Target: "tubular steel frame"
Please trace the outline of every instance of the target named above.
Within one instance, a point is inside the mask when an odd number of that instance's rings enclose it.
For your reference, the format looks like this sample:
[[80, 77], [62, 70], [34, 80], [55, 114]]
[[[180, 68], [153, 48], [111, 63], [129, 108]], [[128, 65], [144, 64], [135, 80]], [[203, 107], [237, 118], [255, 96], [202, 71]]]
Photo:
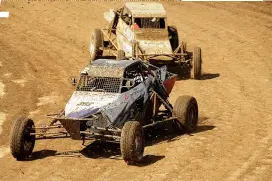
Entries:
[[[66, 138], [71, 137], [68, 131], [62, 131], [62, 130], [55, 132], [48, 132], [49, 130], [56, 129], [62, 129], [65, 127], [61, 124], [57, 122], [60, 121], [66, 120], [73, 121], [93, 121], [98, 119], [99, 118], [95, 115], [91, 115], [91, 118], [82, 118], [80, 119], [68, 118], [64, 116], [64, 112], [62, 110], [62, 112], [55, 114], [50, 114], [46, 116], [51, 119], [53, 119], [52, 120], [49, 125], [47, 125], [43, 127], [39, 126], [40, 127], [34, 127], [31, 129], [35, 130], [35, 133], [31, 133], [31, 135], [35, 135], [37, 140], [38, 139], [45, 139]], [[154, 126], [161, 123], [169, 121], [172, 121], [177, 119], [177, 117], [172, 116], [172, 106], [167, 99], [166, 101], [160, 96], [154, 90], [151, 98], [154, 97], [154, 102], [153, 119], [152, 123], [144, 125], [143, 124], [143, 129]], [[91, 126], [90, 128], [94, 130], [100, 131], [104, 131], [102, 133], [98, 133], [94, 132], [92, 133], [88, 131], [80, 131], [80, 134], [83, 141], [83, 145], [86, 139], [105, 139], [111, 141], [115, 140], [115, 142], [120, 140], [121, 130], [120, 128], [104, 128]], [[166, 109], [165, 111], [159, 111], [159, 106], [157, 106], [158, 103], [157, 98], [159, 99]], [[158, 119], [159, 113], [161, 113], [162, 117], [168, 117], [161, 120], [156, 120], [157, 117]], [[109, 134], [103, 134], [105, 133], [111, 133]]]
[[[191, 59], [190, 58], [186, 59], [186, 57], [190, 56], [188, 52], [184, 51], [186, 50], [186, 45], [184, 42], [177, 47], [173, 52], [172, 54], [145, 54], [143, 50], [139, 47], [138, 42], [134, 42], [132, 46], [133, 47], [132, 50], [133, 54], [131, 57], [127, 57], [125, 58], [139, 59], [145, 62], [148, 62], [155, 58], [160, 56], [164, 56], [169, 57], [173, 59], [172, 61], [160, 61], [166, 63], [168, 62], [180, 64], [185, 64], [190, 63]], [[118, 48], [116, 42], [115, 43], [116, 37], [116, 35], [114, 34], [106, 28], [101, 29], [101, 30], [103, 34], [109, 41], [112, 45], [111, 47], [104, 47], [104, 46], [100, 48], [101, 50], [106, 51], [111, 54], [115, 56], [117, 56], [118, 53], [117, 52]], [[180, 52], [179, 54], [179, 50], [182, 50], [181, 54]], [[155, 61], [159, 61], [161, 60], [157, 60]]]

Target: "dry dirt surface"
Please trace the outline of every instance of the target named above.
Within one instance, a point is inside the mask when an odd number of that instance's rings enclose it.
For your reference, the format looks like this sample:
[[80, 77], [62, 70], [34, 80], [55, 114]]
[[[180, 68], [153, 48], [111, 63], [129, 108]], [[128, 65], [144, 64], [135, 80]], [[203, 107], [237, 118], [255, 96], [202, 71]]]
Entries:
[[200, 112], [200, 126], [193, 135], [174, 135], [170, 129], [159, 134], [148, 141], [143, 162], [136, 166], [128, 166], [123, 162], [118, 145], [94, 143], [86, 147], [81, 145], [81, 142], [68, 139], [45, 140], [37, 141], [32, 158], [28, 161], [16, 161], [9, 152], [9, 132], [14, 119], [23, 114], [32, 117], [36, 124], [46, 124], [45, 114], [61, 110], [72, 93], [73, 88], [70, 84], [69, 77], [77, 74], [88, 63], [89, 55], [88, 49], [90, 32], [95, 28], [104, 27], [108, 24], [103, 18], [103, 12], [111, 8], [121, 6], [123, 2], [112, 2], [36, 1], [10, 1], [2, 2], [0, 11], [10, 11], [10, 18], [0, 20], [0, 130], [1, 134], [0, 143], [0, 180], [32, 181], [36, 180], [55, 181], [89, 180], [106, 181], [120, 180], [125, 181], [165, 181], [170, 180], [177, 181], [186, 180], [217, 181], [226, 180], [265, 181], [272, 180], [272, 31], [272, 3], [267, 2], [249, 3], [211, 3], [167, 2], [163, 3], [168, 12], [169, 24], [177, 26], [181, 39], [185, 41], [190, 45], [199, 45], [203, 51], [203, 69], [205, 74], [201, 80], [193, 80], [182, 77], [176, 84], [170, 96], [171, 103], [180, 95], [187, 94], [195, 96], [199, 102]]

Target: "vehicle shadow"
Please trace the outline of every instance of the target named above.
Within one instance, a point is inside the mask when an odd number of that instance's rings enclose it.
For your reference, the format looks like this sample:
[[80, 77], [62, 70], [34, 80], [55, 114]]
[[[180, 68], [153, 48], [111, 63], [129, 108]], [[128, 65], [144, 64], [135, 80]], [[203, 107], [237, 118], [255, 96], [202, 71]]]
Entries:
[[174, 66], [168, 65], [167, 68], [168, 71], [177, 75], [177, 80], [185, 80], [190, 79], [190, 67], [188, 66]]
[[[95, 141], [84, 148], [80, 153], [86, 157], [89, 158], [99, 159], [100, 158], [106, 158], [111, 159], [122, 160], [120, 148], [120, 144], [116, 143], [105, 142]], [[145, 155], [142, 160], [142, 161], [135, 165], [132, 166], [137, 166], [141, 167], [145, 166], [150, 165], [164, 158], [165, 158], [165, 156], [159, 155]]]
[[24, 160], [25, 161], [31, 161], [41, 159], [47, 158], [45, 157], [55, 156], [57, 152], [56, 150], [41, 150], [39, 151], [34, 151], [28, 159]]
[[161, 160], [165, 158], [165, 156], [163, 155], [145, 155], [142, 160], [138, 163], [134, 165], [131, 166], [133, 166], [142, 167], [150, 165], [156, 163], [156, 162]]
[[198, 133], [211, 130], [215, 128], [215, 126], [209, 125], [200, 125], [202, 126], [198, 126], [196, 130], [195, 130], [193, 134], [196, 133]]
[[[120, 148], [120, 144], [116, 143], [105, 142], [95, 141], [84, 148], [80, 153], [86, 157], [89, 158], [99, 159], [100, 158], [106, 158], [111, 159], [122, 160]], [[141, 167], [145, 166], [150, 165], [164, 158], [165, 158], [165, 156], [159, 155], [145, 155], [142, 160], [142, 161], [135, 165], [133, 166], [137, 166]]]
[[[77, 150], [62, 152], [58, 152], [55, 150], [42, 150], [33, 152], [30, 158], [25, 161], [30, 161], [34, 160], [41, 159], [52, 156], [65, 157], [87, 158], [98, 159], [109, 159], [122, 160], [120, 148], [120, 144], [116, 143], [108, 142], [97, 141], [93, 141], [81, 150]], [[183, 134], [179, 134], [174, 131], [172, 122], [170, 121], [161, 124], [157, 126], [145, 129], [145, 146], [151, 146], [163, 142], [171, 142], [177, 140], [181, 138]], [[166, 157], [163, 155], [145, 155], [140, 163], [133, 166], [137, 166], [141, 167], [153, 164]], [[215, 126], [209, 125], [202, 125], [208, 118], [204, 117], [199, 120], [201, 124], [200, 126], [197, 127], [196, 131], [189, 135], [193, 136], [198, 133], [211, 130], [215, 128]]]
[[[57, 157], [70, 157], [81, 158], [104, 159], [109, 159], [122, 160], [121, 154], [120, 151], [120, 145], [116, 143], [94, 141], [81, 150], [77, 150], [62, 152], [58, 152], [55, 150], [44, 150], [36, 151], [32, 153], [31, 157], [23, 161], [31, 161], [35, 160], [42, 159], [52, 156]], [[142, 166], [145, 166], [150, 165], [166, 157], [162, 155], [145, 155], [142, 160], [142, 161], [132, 166], [144, 167]]]
[[220, 74], [218, 73], [203, 73], [200, 79], [201, 80], [207, 80], [216, 78], [220, 76]]
[[[190, 75], [191, 69], [189, 66], [167, 66], [167, 70], [172, 73], [177, 74], [177, 80], [186, 80], [191, 79]], [[220, 76], [220, 74], [218, 73], [208, 73], [202, 72], [202, 74], [199, 80], [207, 80], [216, 78]]]
[[110, 55], [104, 55], [97, 58], [98, 59], [112, 59], [110, 60], [115, 59], [116, 59], [116, 56]]
[[[151, 146], [159, 143], [164, 141], [169, 142], [171, 142], [179, 139], [184, 135], [187, 133], [177, 133], [174, 128], [172, 122], [166, 122], [164, 123], [159, 125], [155, 127], [151, 127], [145, 130], [145, 134], [146, 146]], [[198, 133], [208, 131], [213, 129], [217, 126], [209, 125], [207, 125], [203, 122], [207, 119], [209, 118], [205, 117], [200, 117], [199, 120], [200, 125], [198, 126], [194, 132], [189, 134], [191, 136], [193, 136]]]
[[62, 152], [58, 152], [55, 150], [42, 150], [33, 152], [30, 158], [29, 158], [24, 161], [29, 161], [34, 160], [41, 159], [52, 156], [63, 157], [84, 157], [97, 159], [100, 158], [105, 158], [118, 159], [119, 156], [120, 158], [120, 148], [119, 144], [106, 142], [94, 141], [82, 149], [80, 150], [75, 150]]
[[176, 140], [181, 135], [176, 134], [174, 130], [171, 122], [167, 122], [163, 123], [160, 123], [162, 124], [153, 127], [147, 128], [145, 131], [145, 145], [147, 146], [151, 146], [164, 141], [169, 142]]
[[120, 148], [119, 144], [115, 143], [98, 141], [94, 141], [86, 146], [85, 148], [80, 151], [81, 154], [88, 158], [96, 158], [94, 159], [101, 158], [106, 158], [115, 159], [119, 159], [120, 156], [121, 158]]

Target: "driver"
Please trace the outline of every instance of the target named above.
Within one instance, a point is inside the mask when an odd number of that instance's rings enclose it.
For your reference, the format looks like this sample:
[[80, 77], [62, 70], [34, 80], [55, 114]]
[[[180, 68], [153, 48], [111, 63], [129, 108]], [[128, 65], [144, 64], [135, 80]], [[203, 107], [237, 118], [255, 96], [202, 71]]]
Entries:
[[130, 25], [132, 20], [131, 17], [133, 17], [129, 14], [128, 13], [124, 14], [124, 15], [123, 19], [126, 24]]

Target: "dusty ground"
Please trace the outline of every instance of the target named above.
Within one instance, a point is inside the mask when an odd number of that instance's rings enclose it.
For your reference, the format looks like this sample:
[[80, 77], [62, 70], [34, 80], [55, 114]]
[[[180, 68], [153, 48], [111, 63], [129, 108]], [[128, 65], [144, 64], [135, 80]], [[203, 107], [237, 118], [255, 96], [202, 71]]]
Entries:
[[102, 3], [88, 2], [28, 2], [11, 1], [2, 3], [0, 10], [10, 11], [10, 19], [0, 19], [0, 100], [0, 130], [1, 134], [0, 145], [0, 180], [51, 180], [96, 180], [100, 181], [119, 180], [148, 180], [152, 181], [177, 180], [272, 180], [272, 61], [272, 3], [163, 3], [168, 13], [170, 24], [176, 25], [182, 38], [190, 44], [201, 46], [203, 51], [203, 66], [205, 74], [202, 80], [197, 81], [184, 78], [177, 83], [170, 97], [173, 102], [179, 95], [186, 94], [193, 95], [197, 98], [200, 108], [200, 126], [195, 134], [176, 136], [170, 131], [150, 140], [146, 149], [144, 162], [138, 166], [127, 166], [122, 160], [119, 155], [118, 145], [95, 143], [86, 148], [79, 142], [67, 139], [57, 140], [43, 140], [36, 144], [32, 160], [23, 162], [16, 161], [10, 154], [8, 149], [9, 135], [12, 120], [22, 114], [30, 115], [36, 122], [41, 124], [46, 122], [44, 115], [61, 109], [69, 98], [73, 89], [69, 81], [70, 76], [75, 75], [88, 61], [89, 56], [88, 52], [89, 36], [92, 29], [105, 26], [107, 22], [101, 17], [106, 10], [119, 6], [120, 2], [106, 2]]

